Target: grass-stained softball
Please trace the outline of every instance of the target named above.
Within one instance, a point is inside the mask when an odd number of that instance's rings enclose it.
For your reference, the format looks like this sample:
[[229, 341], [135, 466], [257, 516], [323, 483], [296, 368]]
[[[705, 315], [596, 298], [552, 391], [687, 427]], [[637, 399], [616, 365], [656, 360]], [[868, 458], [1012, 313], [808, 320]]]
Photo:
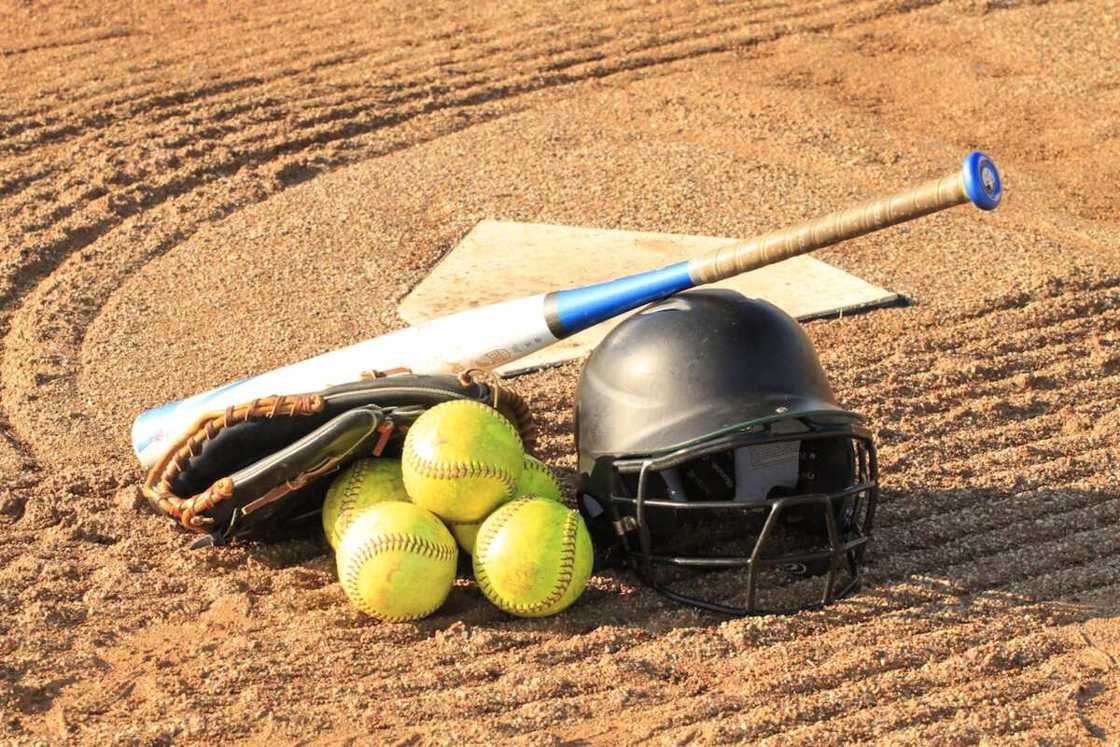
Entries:
[[540, 460], [526, 453], [523, 463], [523, 468], [515, 493], [515, 497], [521, 497], [533, 495], [552, 499], [560, 502], [564, 501], [563, 490], [550, 467]]
[[516, 499], [497, 510], [483, 522], [476, 539], [472, 563], [476, 581], [487, 598], [502, 610], [522, 617], [542, 617], [560, 612], [575, 602], [583, 591], [592, 569], [593, 553], [591, 540], [583, 520], [577, 511], [549, 498], [531, 497]]

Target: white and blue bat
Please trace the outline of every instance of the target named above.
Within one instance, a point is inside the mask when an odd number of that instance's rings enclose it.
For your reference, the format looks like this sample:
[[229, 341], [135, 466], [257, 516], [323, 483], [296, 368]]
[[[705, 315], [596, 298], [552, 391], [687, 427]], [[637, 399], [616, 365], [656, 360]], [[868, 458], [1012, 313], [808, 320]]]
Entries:
[[901, 193], [726, 247], [709, 255], [598, 284], [546, 293], [463, 311], [365, 341], [143, 412], [134, 420], [131, 442], [142, 466], [148, 469], [170, 444], [204, 414], [263, 397], [314, 391], [361, 378], [365, 372], [406, 368], [415, 373], [458, 373], [471, 370], [491, 370], [534, 352], [610, 318], [687, 289], [714, 282], [858, 236], [968, 202], [988, 211], [998, 206], [1002, 194], [1000, 176], [991, 158], [977, 150], [966, 156], [960, 170]]

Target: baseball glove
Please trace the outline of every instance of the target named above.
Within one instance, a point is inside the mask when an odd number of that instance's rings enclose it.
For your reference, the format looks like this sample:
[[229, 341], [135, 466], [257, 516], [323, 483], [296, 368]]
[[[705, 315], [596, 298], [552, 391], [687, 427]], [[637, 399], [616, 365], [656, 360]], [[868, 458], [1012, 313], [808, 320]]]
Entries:
[[202, 416], [172, 445], [150, 470], [141, 489], [152, 505], [190, 530], [207, 535], [194, 545], [223, 544], [236, 535], [267, 533], [286, 524], [319, 513], [329, 480], [321, 479], [355, 459], [370, 456], [399, 456], [406, 428], [425, 410], [442, 402], [459, 399], [479, 400], [496, 408], [513, 423], [527, 444], [531, 441], [531, 415], [522, 398], [498, 386], [461, 377], [404, 374], [369, 379], [332, 387], [321, 392], [263, 398]]

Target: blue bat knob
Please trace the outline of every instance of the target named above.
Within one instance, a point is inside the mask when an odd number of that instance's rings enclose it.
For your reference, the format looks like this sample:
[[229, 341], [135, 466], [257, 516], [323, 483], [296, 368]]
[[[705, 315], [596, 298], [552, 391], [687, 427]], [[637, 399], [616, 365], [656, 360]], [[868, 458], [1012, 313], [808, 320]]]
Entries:
[[982, 210], [994, 210], [1000, 203], [1002, 192], [1000, 175], [994, 163], [989, 156], [980, 151], [973, 151], [964, 158], [962, 166], [962, 174], [965, 191], [971, 202]]

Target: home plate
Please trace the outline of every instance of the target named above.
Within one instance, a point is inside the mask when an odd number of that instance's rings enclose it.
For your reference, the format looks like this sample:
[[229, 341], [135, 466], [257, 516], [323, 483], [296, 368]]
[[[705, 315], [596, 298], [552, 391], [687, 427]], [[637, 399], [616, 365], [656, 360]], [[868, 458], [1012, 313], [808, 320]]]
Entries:
[[[403, 300], [398, 309], [403, 319], [413, 325], [458, 311], [530, 295], [606, 281], [699, 256], [741, 239], [583, 228], [555, 225], [485, 220], [477, 224]], [[800, 256], [713, 284], [772, 302], [802, 321], [898, 303], [900, 296], [811, 257]], [[496, 370], [502, 377], [562, 363], [589, 353], [625, 315], [598, 325]]]

